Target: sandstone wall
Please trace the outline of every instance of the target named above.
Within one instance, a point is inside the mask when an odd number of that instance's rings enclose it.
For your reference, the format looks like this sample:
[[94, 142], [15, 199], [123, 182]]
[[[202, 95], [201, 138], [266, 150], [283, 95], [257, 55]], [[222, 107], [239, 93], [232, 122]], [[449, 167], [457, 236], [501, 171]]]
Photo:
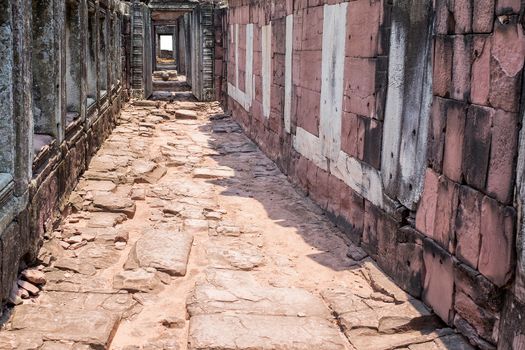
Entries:
[[524, 196], [522, 191], [515, 192], [519, 141], [523, 110], [520, 104], [525, 46], [521, 21], [523, 8], [519, 0], [448, 1], [318, 0], [230, 0], [228, 14], [228, 106], [247, 132], [296, 184], [306, 192], [408, 292], [423, 299], [447, 324], [455, 326], [480, 348], [519, 349], [525, 343], [524, 316], [523, 257], [516, 261], [521, 234], [517, 221]]
[[[0, 298], [2, 305], [7, 302], [13, 284], [16, 280], [20, 263], [34, 263], [40, 245], [46, 234], [53, 230], [58, 218], [71, 209], [64, 206], [67, 198], [88, 165], [91, 158], [114, 127], [129, 85], [126, 56], [128, 41], [121, 38], [129, 28], [129, 10], [125, 4], [114, 0], [94, 1], [90, 0], [54, 1], [32, 0], [12, 0], [3, 2], [0, 28], [2, 28], [0, 54], [8, 64], [1, 67], [2, 80], [0, 130], [9, 135], [8, 144], [0, 149], [2, 164], [0, 168]], [[11, 40], [4, 40], [6, 33], [12, 34]], [[3, 162], [4, 156], [11, 162]], [[96, 75], [90, 76], [90, 69]]]

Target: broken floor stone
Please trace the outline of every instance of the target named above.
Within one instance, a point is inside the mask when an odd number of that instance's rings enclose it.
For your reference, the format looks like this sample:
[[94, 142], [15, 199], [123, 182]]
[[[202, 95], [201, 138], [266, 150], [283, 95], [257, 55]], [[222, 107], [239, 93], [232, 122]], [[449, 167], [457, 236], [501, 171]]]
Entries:
[[11, 328], [14, 330], [26, 330], [43, 336], [48, 340], [53, 340], [57, 341], [61, 340], [79, 342], [101, 348], [106, 348], [109, 344], [119, 322], [119, 317], [112, 313], [100, 310], [66, 310], [62, 308], [49, 308], [41, 306], [31, 305], [21, 305], [15, 309], [11, 322]]
[[198, 117], [197, 112], [193, 110], [183, 109], [179, 109], [175, 111], [175, 115], [176, 119], [185, 120], [196, 120]]
[[132, 292], [146, 292], [158, 291], [162, 288], [162, 284], [160, 279], [156, 272], [152, 271], [147, 271], [144, 269], [138, 269], [134, 270], [128, 270], [122, 271], [115, 275], [113, 281], [113, 287], [118, 290], [124, 290]]
[[380, 333], [388, 334], [397, 333], [401, 333], [414, 330], [424, 330], [440, 328], [441, 322], [436, 315], [432, 313], [420, 301], [415, 300], [398, 305], [393, 305], [376, 309], [360, 310], [356, 312], [340, 313], [336, 310], [334, 310], [338, 315], [338, 317], [345, 331], [350, 331], [354, 329], [375, 329]]
[[235, 175], [235, 171], [229, 167], [223, 166], [224, 167], [210, 168], [200, 168], [194, 169], [193, 173], [193, 177], [196, 178], [210, 179], [226, 177], [234, 177]]
[[303, 289], [295, 288], [279, 288], [258, 284], [253, 275], [247, 272], [226, 270], [208, 270], [206, 274], [206, 282], [199, 283], [188, 300], [187, 308], [190, 315], [224, 312], [233, 312], [247, 314], [259, 314], [282, 316], [315, 316], [327, 318], [332, 318], [328, 309], [320, 298]]
[[117, 185], [114, 183], [110, 181], [96, 181], [84, 180], [79, 183], [79, 187], [78, 189], [86, 191], [112, 192], [116, 189]]
[[37, 295], [40, 291], [40, 289], [31, 283], [27, 281], [22, 280], [18, 280], [18, 282], [17, 282], [19, 287], [24, 289], [30, 293], [32, 295]]
[[410, 350], [474, 350], [474, 347], [469, 344], [461, 335], [457, 334], [453, 334], [438, 338], [431, 342], [422, 343], [409, 345], [408, 348]]
[[383, 272], [378, 268], [375, 262], [369, 260], [364, 262], [364, 269], [361, 270], [364, 276], [368, 281], [374, 290], [394, 298], [396, 302], [405, 302], [411, 299], [410, 295], [405, 292], [399, 287]]
[[22, 331], [7, 331], [3, 330], [0, 334], [0, 350], [11, 350], [15, 349], [20, 350], [34, 350], [41, 349], [43, 342], [43, 334], [36, 334], [32, 330]]
[[207, 257], [210, 263], [211, 267], [218, 268], [234, 268], [248, 271], [264, 264], [264, 257], [259, 249], [248, 244], [244, 244], [241, 242], [234, 243], [230, 246], [224, 246], [219, 244], [219, 242], [214, 242], [206, 249], [207, 253]]
[[87, 224], [87, 227], [94, 228], [103, 228], [114, 227], [122, 222], [127, 219], [127, 215], [122, 213], [97, 212], [92, 212], [90, 218]]
[[27, 269], [21, 272], [21, 274], [24, 279], [33, 284], [38, 285], [42, 285], [46, 283], [46, 281], [45, 274], [41, 271], [37, 269]]
[[136, 243], [129, 256], [125, 266], [128, 269], [133, 269], [139, 267], [145, 268], [150, 267], [169, 274], [173, 276], [184, 276], [186, 273], [187, 264], [193, 241], [193, 236], [184, 232], [174, 232], [150, 230], [143, 235]]
[[90, 264], [86, 264], [85, 261], [82, 261], [76, 258], [68, 257], [64, 257], [59, 259], [55, 262], [54, 267], [60, 270], [64, 270], [79, 273], [85, 275], [92, 276], [96, 274], [96, 270], [94, 266]]
[[389, 334], [380, 334], [375, 331], [376, 330], [363, 328], [345, 332], [349, 340], [356, 350], [390, 350], [408, 346], [414, 344], [428, 342], [440, 337], [449, 335], [453, 333], [452, 329], [445, 328], [432, 331], [428, 330], [422, 331], [413, 331]]
[[133, 218], [136, 208], [135, 203], [131, 199], [127, 198], [119, 197], [115, 195], [99, 195], [94, 195], [93, 202], [93, 206], [101, 210], [106, 211], [126, 214], [128, 218]]
[[153, 184], [157, 182], [166, 174], [167, 170], [165, 167], [159, 165], [154, 162], [147, 160], [138, 159], [138, 160], [133, 161], [131, 168], [132, 168], [131, 174], [134, 176], [134, 181], [137, 183], [148, 183]]
[[198, 350], [212, 349], [219, 350], [250, 350], [254, 349], [267, 350], [283, 349], [292, 350], [346, 350], [345, 344], [336, 326], [325, 319], [314, 317], [295, 317], [260, 315], [228, 315], [220, 314], [200, 315], [195, 316], [190, 319], [189, 350]]

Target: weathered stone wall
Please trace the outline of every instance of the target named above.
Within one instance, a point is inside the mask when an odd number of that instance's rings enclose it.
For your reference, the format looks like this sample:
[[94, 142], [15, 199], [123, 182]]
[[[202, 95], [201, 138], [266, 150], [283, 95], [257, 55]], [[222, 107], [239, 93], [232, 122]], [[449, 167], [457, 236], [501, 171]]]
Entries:
[[524, 109], [520, 105], [525, 44], [521, 19], [523, 8], [519, 0], [450, 1], [316, 0], [276, 1], [230, 0], [228, 14], [228, 105], [247, 132], [296, 184], [307, 193], [407, 291], [425, 301], [447, 324], [455, 326], [476, 345], [483, 348], [521, 349], [525, 341], [524, 318], [523, 256], [516, 265], [517, 241], [517, 210], [524, 201], [523, 190], [514, 198], [519, 130]]
[[153, 53], [151, 12], [147, 5], [138, 0], [133, 0], [131, 7], [132, 45], [131, 51], [132, 57], [131, 67], [132, 75], [132, 96], [136, 98], [147, 98], [151, 95], [153, 87], [152, 75], [153, 71]]
[[[0, 120], [1, 140], [0, 165], [0, 301], [4, 304], [17, 277], [19, 264], [34, 262], [43, 237], [53, 229], [59, 217], [70, 209], [64, 205], [69, 194], [88, 165], [91, 157], [110, 133], [119, 114], [128, 79], [122, 66], [122, 56], [128, 41], [121, 40], [121, 33], [129, 21], [127, 5], [118, 1], [66, 0], [43, 1], [39, 0], [5, 0], [0, 7], [0, 56], [4, 63], [0, 69], [1, 78], [0, 109], [2, 113]], [[88, 61], [91, 54], [95, 55], [94, 60], [96, 93], [89, 98]], [[96, 31], [89, 34], [90, 8]], [[106, 18], [106, 25], [100, 25], [101, 18]]]

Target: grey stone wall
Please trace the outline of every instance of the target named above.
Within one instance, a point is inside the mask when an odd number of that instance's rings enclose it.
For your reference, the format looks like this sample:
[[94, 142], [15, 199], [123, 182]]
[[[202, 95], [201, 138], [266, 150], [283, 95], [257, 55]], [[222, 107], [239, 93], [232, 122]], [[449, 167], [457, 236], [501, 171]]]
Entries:
[[132, 63], [132, 96], [136, 98], [148, 98], [152, 92], [152, 69], [153, 68], [152, 45], [151, 16], [150, 11], [146, 4], [142, 3], [138, 0], [134, 0], [132, 4]]
[[[0, 225], [0, 303], [5, 303], [17, 274], [20, 261], [30, 263], [35, 260], [38, 249], [47, 232], [53, 230], [60, 216], [71, 210], [64, 204], [67, 197], [103, 140], [110, 134], [120, 110], [128, 79], [127, 75], [121, 75], [123, 55], [130, 43], [121, 38], [123, 28], [129, 27], [128, 5], [117, 0], [5, 0], [0, 5], [0, 111]], [[106, 25], [101, 19], [101, 14], [106, 16]], [[100, 91], [105, 87], [106, 92], [104, 98]]]

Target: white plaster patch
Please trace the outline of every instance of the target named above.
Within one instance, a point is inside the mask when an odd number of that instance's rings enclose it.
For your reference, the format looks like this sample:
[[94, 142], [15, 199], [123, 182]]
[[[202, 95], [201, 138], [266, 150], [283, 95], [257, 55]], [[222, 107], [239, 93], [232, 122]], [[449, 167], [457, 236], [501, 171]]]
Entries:
[[239, 85], [239, 24], [235, 24], [235, 73], [235, 86], [238, 87]]
[[290, 134], [291, 130], [291, 118], [292, 84], [292, 69], [293, 39], [293, 15], [288, 15], [286, 18], [286, 34], [285, 69], [285, 89], [284, 112], [284, 121], [285, 131]]
[[263, 114], [267, 119], [270, 115], [271, 101], [272, 68], [272, 27], [271, 22], [267, 25], [262, 27], [261, 37], [262, 47], [262, 80]]
[[253, 72], [253, 24], [248, 24], [246, 27], [246, 57], [245, 88], [246, 92], [244, 92], [238, 88], [239, 78], [239, 68], [238, 64], [239, 60], [238, 49], [239, 29], [239, 25], [237, 24], [231, 29], [235, 28], [235, 41], [230, 43], [235, 45], [235, 86], [228, 81], [228, 95], [237, 102], [242, 105], [244, 109], [248, 111], [252, 105], [255, 90]]
[[342, 109], [344, 89], [344, 64], [345, 57], [346, 23], [348, 4], [343, 3], [335, 5], [325, 5], [324, 10], [322, 66], [322, 73], [319, 138], [298, 126], [293, 137], [293, 148], [323, 170], [328, 170], [355, 191], [378, 207], [384, 208], [385, 204], [383, 200], [383, 189], [380, 172], [372, 167], [350, 156], [341, 150], [341, 135]]
[[253, 72], [253, 24], [248, 24], [246, 27], [246, 61], [245, 68], [246, 66], [245, 79], [245, 92], [246, 96], [245, 101], [248, 106], [244, 108], [248, 110], [251, 106], [253, 98], [253, 79], [254, 81]]
[[348, 3], [342, 3], [337, 5], [325, 5], [324, 10], [322, 53], [322, 72], [319, 133], [322, 144], [322, 154], [332, 160], [336, 160], [339, 154], [341, 147], [341, 133], [342, 111], [344, 88], [344, 69], [347, 9]]
[[382, 159], [381, 170], [384, 175], [383, 182], [385, 187], [388, 187], [397, 177], [399, 153], [399, 146], [401, 134], [403, 107], [405, 60], [405, 50], [406, 34], [393, 22], [390, 42], [391, 48], [389, 58], [389, 68], [388, 89], [386, 101], [382, 151]]
[[408, 30], [406, 24], [393, 20], [390, 42], [388, 87], [384, 123], [381, 172], [383, 176], [383, 182], [386, 194], [392, 198], [396, 199], [409, 209], [415, 209], [423, 191], [426, 162], [428, 128], [432, 99], [432, 67], [430, 62], [431, 52], [431, 45], [425, 39], [422, 32], [422, 44], [418, 45], [417, 50], [411, 50], [408, 41]]
[[324, 170], [328, 171], [327, 159], [322, 155], [320, 151], [321, 147], [321, 143], [319, 138], [300, 127], [296, 127], [296, 134], [293, 138], [293, 147], [300, 153], [305, 157], [313, 162], [317, 166]]

